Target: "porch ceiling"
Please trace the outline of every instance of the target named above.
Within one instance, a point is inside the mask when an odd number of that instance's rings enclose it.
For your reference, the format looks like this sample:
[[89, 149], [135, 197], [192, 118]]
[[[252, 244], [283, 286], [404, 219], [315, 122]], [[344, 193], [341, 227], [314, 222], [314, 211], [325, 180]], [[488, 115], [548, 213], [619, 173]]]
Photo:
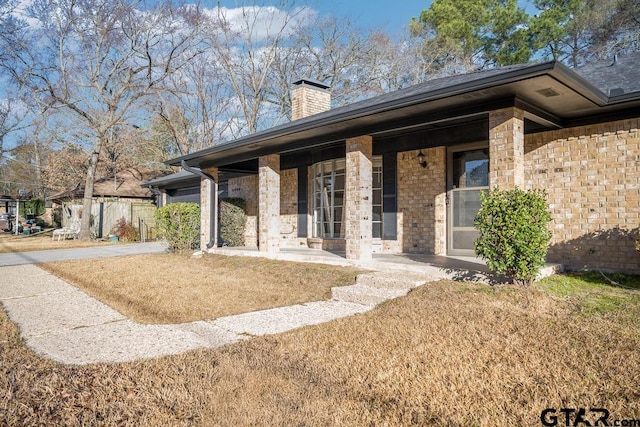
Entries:
[[555, 61], [531, 66], [517, 66], [437, 80], [298, 120], [202, 151], [168, 161], [172, 165], [179, 165], [183, 159], [191, 166], [206, 167], [231, 165], [252, 160], [266, 154], [305, 151], [334, 144], [347, 138], [363, 135], [378, 137], [463, 125], [467, 122], [476, 122], [492, 110], [516, 104], [525, 111], [527, 119], [537, 125], [527, 127], [535, 132], [541, 129], [571, 126], [582, 121], [619, 113], [626, 109], [640, 106], [639, 96], [628, 97], [622, 102], [615, 102], [573, 71]]

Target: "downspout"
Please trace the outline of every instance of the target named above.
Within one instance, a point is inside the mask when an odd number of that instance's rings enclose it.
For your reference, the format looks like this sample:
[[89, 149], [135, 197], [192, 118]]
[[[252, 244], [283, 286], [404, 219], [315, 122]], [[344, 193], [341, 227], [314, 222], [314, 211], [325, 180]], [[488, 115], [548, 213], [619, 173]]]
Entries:
[[150, 186], [148, 187], [154, 198], [156, 207], [162, 207], [163, 203], [162, 202], [162, 193], [159, 189], [152, 187], [154, 186]]
[[185, 160], [181, 160], [181, 165], [184, 170], [205, 179], [210, 180], [212, 184], [210, 187], [209, 197], [212, 201], [212, 205], [210, 211], [210, 232], [209, 241], [206, 245], [206, 248], [209, 249], [217, 245], [217, 188], [217, 184], [214, 178], [198, 169], [188, 166]]

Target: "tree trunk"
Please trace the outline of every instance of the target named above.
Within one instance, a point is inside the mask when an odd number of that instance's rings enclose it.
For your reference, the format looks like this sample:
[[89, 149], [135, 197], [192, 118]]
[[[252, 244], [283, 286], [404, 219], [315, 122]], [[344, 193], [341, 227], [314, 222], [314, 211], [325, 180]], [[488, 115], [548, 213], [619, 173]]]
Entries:
[[101, 143], [98, 143], [98, 146], [91, 154], [89, 167], [87, 173], [84, 191], [83, 206], [79, 239], [84, 240], [90, 240], [91, 236], [90, 230], [91, 222], [91, 214], [93, 193], [95, 174], [99, 157], [99, 154]]

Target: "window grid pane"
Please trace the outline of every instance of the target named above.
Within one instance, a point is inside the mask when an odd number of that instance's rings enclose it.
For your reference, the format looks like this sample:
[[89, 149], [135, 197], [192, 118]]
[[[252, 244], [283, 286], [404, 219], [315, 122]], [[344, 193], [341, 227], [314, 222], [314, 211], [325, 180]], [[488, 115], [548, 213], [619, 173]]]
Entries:
[[[315, 237], [332, 238], [344, 237], [344, 229], [343, 225], [345, 218], [344, 200], [345, 194], [345, 175], [346, 159], [337, 159], [312, 165], [313, 177], [313, 209], [314, 233]], [[374, 157], [373, 162], [372, 188], [373, 192], [372, 207], [372, 234], [374, 238], [380, 238], [382, 227], [382, 157]]]

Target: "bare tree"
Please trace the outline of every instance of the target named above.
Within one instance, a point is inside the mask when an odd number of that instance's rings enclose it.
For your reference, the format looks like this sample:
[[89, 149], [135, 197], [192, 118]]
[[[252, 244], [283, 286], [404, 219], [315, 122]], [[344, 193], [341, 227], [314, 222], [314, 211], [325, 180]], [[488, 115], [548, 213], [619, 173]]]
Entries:
[[234, 137], [249, 133], [253, 133], [265, 126], [260, 120], [270, 117], [268, 125], [273, 125], [272, 114], [268, 114], [269, 101], [277, 104], [278, 100], [268, 100], [269, 73], [280, 49], [285, 47], [288, 40], [300, 21], [304, 21], [311, 12], [308, 8], [296, 6], [294, 1], [279, 2], [280, 7], [265, 6], [254, 3], [242, 3], [235, 9], [216, 8], [211, 12], [207, 36], [212, 50], [233, 92], [230, 111], [234, 111], [233, 104], [237, 106], [237, 116], [228, 118], [232, 126], [229, 130], [230, 135]]
[[9, 135], [25, 129], [28, 125], [24, 119], [28, 114], [28, 106], [23, 100], [15, 98], [8, 98], [4, 99], [0, 99], [0, 164], [5, 154], [8, 149], [5, 145], [5, 141]]
[[318, 16], [313, 21], [307, 22], [297, 28], [287, 47], [278, 50], [269, 76], [271, 94], [268, 99], [275, 99], [280, 110], [280, 117], [289, 117], [291, 109], [291, 83], [302, 77], [315, 79], [328, 85], [332, 93], [332, 103], [337, 106], [345, 105], [374, 96], [403, 88], [423, 81], [430, 77], [435, 68], [433, 61], [428, 62], [431, 56], [421, 54], [425, 42], [416, 38], [393, 38], [382, 31], [367, 32], [354, 27], [349, 20], [337, 18], [333, 16]]
[[334, 105], [342, 105], [371, 96], [369, 92], [371, 75], [368, 61], [375, 49], [369, 36], [354, 28], [348, 20], [339, 19], [333, 16], [314, 16], [312, 20], [307, 20], [299, 23], [286, 45], [275, 51], [275, 59], [269, 71], [268, 99], [279, 111], [278, 120], [289, 117], [291, 110], [291, 83], [300, 78], [311, 78], [330, 86]]
[[[52, 0], [45, 2], [36, 2], [29, 10], [29, 18], [37, 21], [38, 25], [24, 27], [1, 46], [8, 54], [4, 64], [18, 83], [30, 89], [45, 107], [65, 111], [72, 118], [84, 124], [92, 139], [84, 188], [83, 212], [91, 212], [94, 179], [99, 159], [112, 130], [126, 122], [139, 104], [159, 89], [167, 77], [201, 52], [195, 47], [197, 40], [194, 36], [198, 18], [197, 7], [175, 8], [172, 1], [146, 3], [123, 0]], [[89, 239], [90, 214], [82, 217], [80, 238]]]
[[154, 111], [156, 120], [154, 124], [161, 134], [171, 136], [167, 141], [172, 148], [166, 152], [175, 155], [182, 155], [210, 147], [233, 136], [230, 131], [234, 122], [230, 118], [237, 114], [234, 92], [232, 87], [228, 83], [225, 71], [216, 60], [215, 55], [210, 52], [205, 52], [185, 66], [181, 71], [170, 78], [167, 83], [167, 90], [162, 95]]
[[590, 23], [592, 29], [590, 35], [587, 58], [599, 59], [612, 58], [614, 54], [624, 54], [640, 50], [640, 3], [636, 0], [604, 0], [589, 6], [602, 25], [594, 25]]

